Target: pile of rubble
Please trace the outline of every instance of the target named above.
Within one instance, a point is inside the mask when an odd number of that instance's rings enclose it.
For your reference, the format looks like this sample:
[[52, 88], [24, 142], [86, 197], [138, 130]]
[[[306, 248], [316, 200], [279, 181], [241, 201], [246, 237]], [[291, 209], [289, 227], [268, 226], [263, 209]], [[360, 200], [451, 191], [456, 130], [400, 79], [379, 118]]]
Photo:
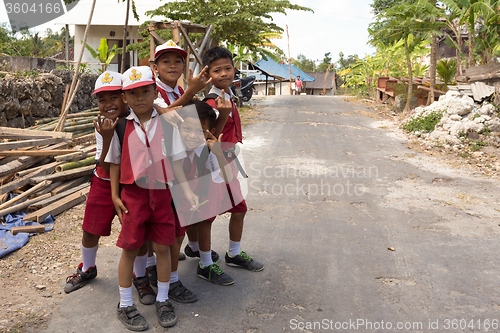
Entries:
[[417, 107], [410, 118], [405, 121], [428, 116], [435, 112], [442, 113], [442, 117], [435, 127], [435, 130], [430, 133], [415, 133], [420, 136], [424, 134], [433, 141], [458, 149], [457, 145], [461, 145], [463, 142], [462, 138], [473, 133], [481, 134], [500, 133], [500, 123], [499, 112], [491, 103], [487, 102], [480, 104], [475, 104], [473, 99], [466, 95], [462, 96], [458, 91], [449, 91], [444, 95], [440, 96], [439, 100], [426, 107]]

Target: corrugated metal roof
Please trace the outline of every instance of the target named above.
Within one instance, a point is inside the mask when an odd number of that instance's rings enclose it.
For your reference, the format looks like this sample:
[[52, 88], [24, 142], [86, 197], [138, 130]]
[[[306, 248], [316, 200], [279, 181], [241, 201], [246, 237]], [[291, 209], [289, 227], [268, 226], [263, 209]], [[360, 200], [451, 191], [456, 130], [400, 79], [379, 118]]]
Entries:
[[[283, 64], [279, 64], [271, 59], [266, 60], [262, 59], [253, 64], [256, 68], [273, 76], [279, 79], [288, 81], [290, 76], [289, 69], [288, 65]], [[292, 78], [294, 79], [298, 76], [300, 76], [302, 81], [306, 82], [309, 81], [314, 81], [315, 79], [311, 77], [292, 64]], [[262, 76], [265, 81], [265, 75], [261, 76], [257, 76], [258, 81]]]
[[476, 82], [470, 85], [466, 85], [448, 86], [449, 90], [459, 91], [462, 95], [468, 95], [472, 97], [476, 102], [481, 102], [485, 99], [493, 94], [495, 90], [495, 87], [487, 85], [482, 82]]

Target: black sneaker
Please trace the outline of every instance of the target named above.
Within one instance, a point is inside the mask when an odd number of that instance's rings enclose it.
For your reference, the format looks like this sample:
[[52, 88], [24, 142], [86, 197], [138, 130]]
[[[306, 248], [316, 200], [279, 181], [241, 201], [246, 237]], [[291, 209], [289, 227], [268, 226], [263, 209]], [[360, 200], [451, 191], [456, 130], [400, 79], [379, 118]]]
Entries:
[[181, 261], [186, 260], [186, 255], [184, 253], [180, 252], [179, 255], [179, 259], [177, 260]]
[[149, 280], [151, 286], [157, 287], [157, 272], [156, 265], [152, 265], [154, 266], [150, 266], [146, 267], [146, 274]]
[[211, 265], [206, 266], [202, 268], [200, 262], [197, 268], [197, 276], [201, 278], [213, 283], [217, 285], [221, 285], [225, 286], [230, 285], [234, 283], [234, 279], [227, 274], [222, 271], [217, 263], [214, 263]]
[[86, 272], [82, 272], [83, 262], [78, 265], [76, 274], [71, 275], [66, 278], [66, 284], [64, 290], [67, 294], [78, 289], [82, 287], [97, 276], [97, 271], [96, 266], [89, 267]]
[[[188, 244], [187, 246], [186, 244], [184, 251], [185, 255], [192, 258], [196, 257], [200, 258], [200, 252], [198, 251], [193, 251]], [[215, 263], [219, 261], [219, 257], [218, 253], [212, 250], [212, 261]]]
[[124, 324], [127, 329], [134, 331], [143, 331], [148, 329], [148, 324], [146, 320], [138, 311], [134, 305], [126, 307], [120, 308], [120, 303], [118, 303], [117, 314], [119, 320]]
[[175, 326], [177, 322], [177, 317], [174, 310], [174, 306], [170, 303], [168, 299], [164, 302], [162, 302], [156, 301], [155, 306], [156, 306], [156, 310], [158, 317], [158, 321], [161, 326], [166, 328]]
[[184, 303], [189, 303], [196, 302], [198, 299], [196, 294], [186, 288], [181, 282], [182, 281], [176, 281], [178, 282], [171, 283], [169, 287], [169, 293], [168, 291], [169, 298], [177, 302]]
[[244, 251], [240, 251], [240, 254], [236, 255], [237, 256], [230, 257], [228, 253], [226, 251], [225, 260], [226, 265], [236, 267], [243, 268], [247, 270], [256, 272], [261, 271], [264, 269], [263, 264], [255, 260], [250, 256], [245, 253]]
[[137, 290], [140, 298], [140, 302], [145, 305], [150, 305], [155, 303], [156, 299], [156, 294], [155, 292], [150, 285], [148, 277], [146, 276], [140, 278], [136, 278], [134, 273], [133, 278], [133, 283]]

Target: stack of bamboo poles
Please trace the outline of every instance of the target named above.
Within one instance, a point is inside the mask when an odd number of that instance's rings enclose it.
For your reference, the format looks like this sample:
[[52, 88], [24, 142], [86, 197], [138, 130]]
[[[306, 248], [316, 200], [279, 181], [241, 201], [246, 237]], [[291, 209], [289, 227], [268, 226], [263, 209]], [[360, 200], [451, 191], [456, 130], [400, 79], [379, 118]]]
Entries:
[[[77, 113], [66, 115], [66, 119], [62, 132], [73, 132], [73, 138], [76, 138], [93, 133], [94, 133], [94, 128], [93, 121], [96, 120], [97, 116], [99, 113], [98, 108], [94, 108]], [[55, 130], [60, 118], [58, 116], [53, 118], [48, 118], [42, 119], [37, 121], [35, 126], [31, 127], [30, 129], [45, 131], [53, 131]]]
[[[58, 119], [45, 119], [38, 122], [36, 126], [31, 129], [20, 129], [0, 127], [0, 218], [21, 211], [27, 214], [22, 220], [28, 221], [43, 222], [48, 215], [54, 216], [72, 207], [85, 201], [90, 188], [89, 180], [95, 167], [95, 140], [92, 120], [96, 119], [95, 108], [81, 113], [68, 116], [68, 122], [75, 123], [71, 125], [65, 125], [64, 132], [53, 131], [51, 127]], [[79, 126], [83, 126], [92, 125], [85, 133]], [[18, 194], [9, 200], [9, 193]], [[65, 131], [72, 128], [74, 131]], [[79, 138], [74, 139], [78, 134]]]

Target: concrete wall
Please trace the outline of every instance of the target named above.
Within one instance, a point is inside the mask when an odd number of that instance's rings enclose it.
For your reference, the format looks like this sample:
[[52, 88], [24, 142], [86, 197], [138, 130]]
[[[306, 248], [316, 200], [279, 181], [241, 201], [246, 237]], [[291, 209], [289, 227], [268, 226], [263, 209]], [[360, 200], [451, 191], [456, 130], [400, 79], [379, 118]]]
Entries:
[[4, 67], [2, 69], [10, 72], [15, 72], [19, 71], [23, 72], [38, 69], [48, 72], [56, 68], [56, 64], [55, 60], [51, 60], [47, 59], [32, 57], [19, 57], [5, 56], [0, 58], [0, 67]]
[[[272, 81], [268, 81], [268, 89], [269, 91], [269, 87], [275, 87], [275, 95], [290, 95], [290, 83], [288, 82], [282, 82], [281, 85], [281, 94], [280, 91], [280, 83], [278, 80], [274, 85]], [[254, 83], [254, 85], [257, 91], [257, 95], [265, 95], [265, 85], [266, 87], [265, 81], [259, 81]], [[292, 84], [292, 88], [295, 89], [293, 82]]]
[[[124, 26], [110, 26], [96, 25], [90, 27], [89, 30], [86, 43], [94, 49], [98, 48], [100, 44], [100, 40], [105, 37], [108, 41], [108, 46], [112, 47], [109, 42], [111, 40], [123, 40]], [[75, 45], [74, 56], [75, 62], [80, 57], [81, 45], [86, 27], [83, 25], [75, 25]], [[138, 27], [136, 26], [128, 27], [129, 38], [128, 36], [129, 43], [135, 43], [138, 37], [142, 39], [142, 36], [138, 36]], [[91, 63], [97, 63], [98, 61], [92, 57], [89, 51], [85, 48], [82, 59], [82, 62]], [[138, 66], [138, 51], [128, 52], [131, 60], [131, 66]], [[107, 70], [118, 71], [118, 65], [111, 63]], [[100, 70], [102, 66], [94, 65], [90, 66], [95, 70]], [[113, 62], [117, 62], [118, 56], [116, 56]], [[114, 36], [111, 36], [111, 32], [114, 32]]]
[[[70, 84], [74, 73], [67, 70], [61, 69], [57, 69], [49, 73], [43, 73], [35, 77], [21, 77], [10, 75], [0, 78], [0, 126], [16, 127], [20, 128], [27, 127], [34, 125], [37, 119], [49, 117], [55, 117], [60, 115], [66, 84]], [[77, 92], [69, 112], [73, 113], [91, 108], [97, 106], [97, 100], [95, 96], [91, 96], [98, 74], [82, 74], [80, 88]]]

